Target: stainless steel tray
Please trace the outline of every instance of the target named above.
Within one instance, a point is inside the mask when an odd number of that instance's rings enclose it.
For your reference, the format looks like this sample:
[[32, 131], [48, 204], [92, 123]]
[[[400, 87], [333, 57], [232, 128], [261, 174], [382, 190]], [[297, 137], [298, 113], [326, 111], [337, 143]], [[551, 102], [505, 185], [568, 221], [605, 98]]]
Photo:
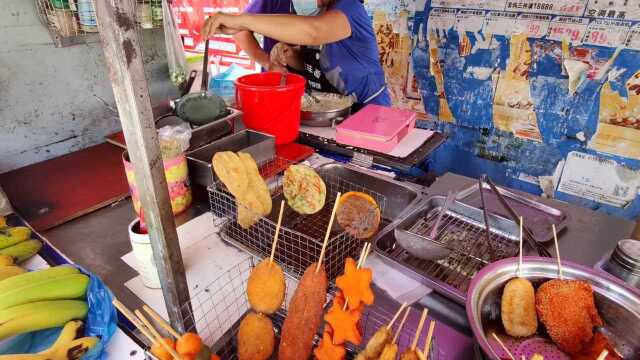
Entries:
[[219, 151], [224, 151], [245, 152], [251, 154], [255, 161], [260, 164], [272, 159], [275, 155], [275, 139], [273, 136], [251, 130], [244, 130], [189, 152], [186, 155], [188, 161], [190, 177], [192, 181], [203, 186], [207, 187], [214, 184], [216, 177], [213, 171], [211, 160], [214, 154]]
[[[568, 220], [568, 215], [561, 210], [547, 205], [523, 195], [518, 194], [501, 187], [497, 187], [500, 193], [514, 210], [519, 215], [523, 216], [526, 225], [532, 231], [536, 241], [543, 242], [553, 240], [552, 226], [550, 225], [555, 224], [558, 233], [567, 226]], [[488, 184], [484, 183], [483, 188], [485, 199], [489, 212], [504, 218], [510, 219], [508, 212], [501, 205], [496, 195]], [[474, 184], [462, 192], [468, 194], [461, 201], [471, 206], [482, 209], [478, 185]]]
[[[224, 136], [231, 133], [236, 128], [238, 121], [243, 113], [238, 110], [229, 107], [230, 114], [224, 117], [201, 126], [197, 126], [191, 125], [192, 129], [192, 135], [190, 141], [190, 150], [194, 150], [219, 139]], [[177, 116], [172, 114], [168, 114], [158, 118], [156, 121], [156, 128], [160, 128], [167, 125], [178, 125], [186, 122]]]
[[[387, 232], [376, 241], [375, 250], [387, 262], [400, 271], [432, 288], [459, 303], [464, 304], [467, 289], [474, 275], [483, 267], [491, 262], [516, 255], [518, 250], [518, 226], [513, 222], [492, 214], [488, 214], [491, 233], [489, 245], [486, 241], [482, 211], [478, 209], [459, 202], [454, 202], [444, 216], [439, 228], [439, 241], [453, 252], [447, 257], [436, 261], [422, 260], [412, 256], [397, 244], [393, 230]], [[436, 215], [444, 203], [446, 197], [434, 196], [425, 200], [394, 225], [398, 228], [422, 234], [429, 232], [434, 224]]]

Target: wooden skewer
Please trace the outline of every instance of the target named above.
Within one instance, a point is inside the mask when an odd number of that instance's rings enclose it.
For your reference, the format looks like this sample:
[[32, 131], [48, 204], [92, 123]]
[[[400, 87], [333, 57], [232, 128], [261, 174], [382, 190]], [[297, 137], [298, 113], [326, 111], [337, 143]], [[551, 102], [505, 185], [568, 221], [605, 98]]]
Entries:
[[347, 296], [345, 299], [345, 304], [344, 302], [343, 309], [341, 310], [346, 311], [348, 303], [348, 299], [349, 300]]
[[556, 227], [555, 224], [552, 224], [552, 228], [553, 232], [556, 255], [558, 266], [559, 275], [560, 281], [564, 279], [561, 261], [558, 244]]
[[525, 355], [521, 355], [521, 360], [526, 360], [526, 359]]
[[394, 336], [391, 343], [394, 344], [395, 344], [404, 325], [409, 313], [411, 309], [411, 307], [407, 307], [406, 310], [405, 315], [404, 315]]
[[357, 268], [360, 268], [364, 254], [367, 248], [368, 243], [365, 243], [365, 244], [362, 249], [359, 256], [357, 263]]
[[521, 215], [519, 218], [519, 260], [517, 272], [517, 277], [521, 277], [523, 258], [523, 218]]
[[163, 338], [139, 310], [135, 310], [134, 313], [143, 323], [150, 331], [152, 335], [156, 338], [156, 342], [162, 346], [170, 353], [173, 358], [177, 360], [181, 360], [180, 355], [170, 346], [165, 342]]
[[151, 342], [151, 345], [155, 345], [157, 342], [156, 340], [146, 328], [134, 315], [129, 309], [116, 299], [114, 299], [112, 303], [147, 339]]
[[417, 328], [416, 329], [416, 333], [415, 333], [413, 341], [411, 345], [411, 350], [415, 350], [417, 346], [417, 344], [419, 340], [420, 335], [422, 332], [426, 318], [428, 313], [428, 309], [424, 308], [422, 312], [420, 320]]
[[371, 244], [370, 243], [366, 243], [363, 248], [360, 255], [357, 265], [357, 267], [358, 269], [362, 267], [365, 261], [367, 256], [370, 249]]
[[387, 329], [390, 330], [400, 314], [407, 305], [407, 303], [406, 302], [401, 305], [392, 319], [387, 326]]
[[159, 325], [176, 339], [180, 338], [181, 335], [168, 324], [160, 315], [147, 305], [143, 305], [143, 310]]
[[270, 264], [272, 264], [274, 259], [275, 251], [276, 249], [280, 231], [283, 214], [285, 203], [282, 199], [277, 224], [275, 231], [274, 238], [271, 251], [270, 258]]
[[435, 320], [431, 320], [429, 328], [427, 337], [425, 341], [424, 351], [425, 359], [428, 359], [432, 340], [433, 335], [436, 322]]
[[322, 264], [326, 249], [330, 236], [337, 208], [338, 207], [341, 194], [342, 193], [338, 192], [334, 205], [331, 215], [330, 219], [323, 244], [318, 262], [316, 269], [316, 273], [318, 272]]
[[609, 353], [610, 352], [606, 349], [603, 349], [603, 350], [598, 357], [597, 360], [605, 360]]
[[512, 354], [509, 350], [504, 344], [498, 336], [494, 333], [492, 333], [492, 335], [502, 348], [512, 360], [516, 360]]

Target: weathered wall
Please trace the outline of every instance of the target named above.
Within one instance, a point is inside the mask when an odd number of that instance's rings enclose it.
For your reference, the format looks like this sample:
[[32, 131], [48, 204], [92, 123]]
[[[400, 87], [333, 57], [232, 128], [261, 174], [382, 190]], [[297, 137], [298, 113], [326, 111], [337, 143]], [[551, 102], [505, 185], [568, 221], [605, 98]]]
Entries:
[[[99, 42], [65, 48], [55, 48], [46, 29], [38, 20], [32, 0], [3, 0], [0, 12], [0, 173], [26, 165], [62, 155], [103, 141], [104, 136], [120, 128], [112, 92]], [[157, 102], [175, 93], [175, 89], [168, 80], [162, 30], [144, 30], [143, 35], [143, 48], [152, 101]]]

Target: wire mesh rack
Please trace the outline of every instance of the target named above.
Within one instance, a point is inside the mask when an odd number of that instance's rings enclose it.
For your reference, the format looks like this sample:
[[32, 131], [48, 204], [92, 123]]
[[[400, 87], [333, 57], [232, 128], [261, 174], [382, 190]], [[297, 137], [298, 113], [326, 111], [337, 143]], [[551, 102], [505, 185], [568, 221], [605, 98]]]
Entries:
[[[37, 12], [41, 21], [48, 29], [56, 46], [62, 47], [91, 42], [99, 40], [95, 35], [98, 31], [95, 7], [95, 0], [34, 0]], [[161, 0], [138, 0], [135, 2], [136, 22], [141, 28], [157, 28], [162, 27], [163, 14]]]
[[[237, 359], [237, 333], [242, 319], [251, 310], [246, 294], [248, 278], [257, 260], [253, 257], [249, 257], [235, 265], [222, 275], [203, 288], [200, 292], [192, 296], [190, 303], [183, 305], [183, 311], [195, 326], [187, 331], [197, 332], [203, 340], [203, 343], [211, 347], [212, 352], [218, 355], [223, 360]], [[362, 316], [359, 324], [362, 331], [363, 339], [361, 346], [349, 344], [347, 348], [348, 352], [347, 359], [353, 359], [377, 330], [389, 323], [394, 314], [374, 305], [367, 307]], [[288, 305], [299, 281], [287, 275], [287, 284], [285, 301], [280, 310], [274, 314], [270, 315], [276, 336], [276, 349], [279, 341], [281, 328], [286, 317]], [[397, 344], [401, 351], [409, 347], [415, 333], [419, 311], [411, 308], [408, 320], [399, 334]], [[437, 359], [437, 340], [433, 339], [429, 359]], [[313, 341], [316, 346], [321, 338], [321, 328]], [[396, 321], [392, 330], [396, 331], [400, 321]], [[420, 344], [422, 344], [427, 331], [423, 331]], [[328, 294], [326, 309], [330, 303], [331, 298]], [[147, 358], [155, 359], [152, 355], [147, 352]], [[276, 358], [275, 353], [271, 358]]]
[[[325, 205], [318, 213], [311, 215], [300, 215], [287, 206], [284, 212], [278, 243], [274, 258], [286, 271], [299, 279], [307, 267], [318, 260], [334, 203], [338, 192], [357, 191], [367, 193], [375, 199], [383, 213], [386, 201], [385, 196], [345, 180], [335, 174], [319, 170], [319, 174], [325, 183], [327, 192]], [[258, 222], [248, 229], [242, 228], [237, 222], [237, 206], [234, 197], [226, 191], [222, 184], [217, 183], [209, 188], [209, 193], [212, 212], [216, 217], [226, 219], [222, 225], [221, 238], [259, 257], [269, 257], [276, 226], [280, 202], [284, 199], [281, 174], [290, 163], [287, 159], [277, 158], [261, 165], [261, 173], [270, 187], [273, 206], [271, 214], [260, 218]], [[334, 221], [325, 254], [324, 263], [329, 281], [333, 281], [344, 270], [344, 263], [347, 257], [357, 258], [364, 244], [363, 241], [348, 234]]]
[[[386, 256], [399, 261], [420, 274], [439, 281], [456, 289], [463, 298], [474, 275], [488, 263], [517, 255], [518, 251], [518, 243], [511, 234], [492, 228], [489, 237], [489, 241], [486, 241], [486, 231], [483, 224], [449, 210], [443, 217], [438, 229], [437, 242], [452, 251], [446, 258], [434, 261], [424, 260], [411, 256], [401, 246], [389, 247], [383, 250]], [[410, 227], [409, 231], [420, 236], [428, 236], [433, 228], [440, 208], [434, 208], [421, 217]]]

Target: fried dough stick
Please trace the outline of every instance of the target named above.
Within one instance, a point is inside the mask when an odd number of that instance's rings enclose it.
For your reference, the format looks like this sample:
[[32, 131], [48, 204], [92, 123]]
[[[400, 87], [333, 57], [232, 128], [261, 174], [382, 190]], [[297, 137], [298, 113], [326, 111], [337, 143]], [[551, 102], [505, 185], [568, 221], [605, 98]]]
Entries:
[[396, 344], [397, 340], [406, 320], [411, 308], [407, 307], [405, 314], [391, 342], [386, 344], [385, 345], [379, 358], [379, 360], [395, 360], [398, 352], [398, 345]]

